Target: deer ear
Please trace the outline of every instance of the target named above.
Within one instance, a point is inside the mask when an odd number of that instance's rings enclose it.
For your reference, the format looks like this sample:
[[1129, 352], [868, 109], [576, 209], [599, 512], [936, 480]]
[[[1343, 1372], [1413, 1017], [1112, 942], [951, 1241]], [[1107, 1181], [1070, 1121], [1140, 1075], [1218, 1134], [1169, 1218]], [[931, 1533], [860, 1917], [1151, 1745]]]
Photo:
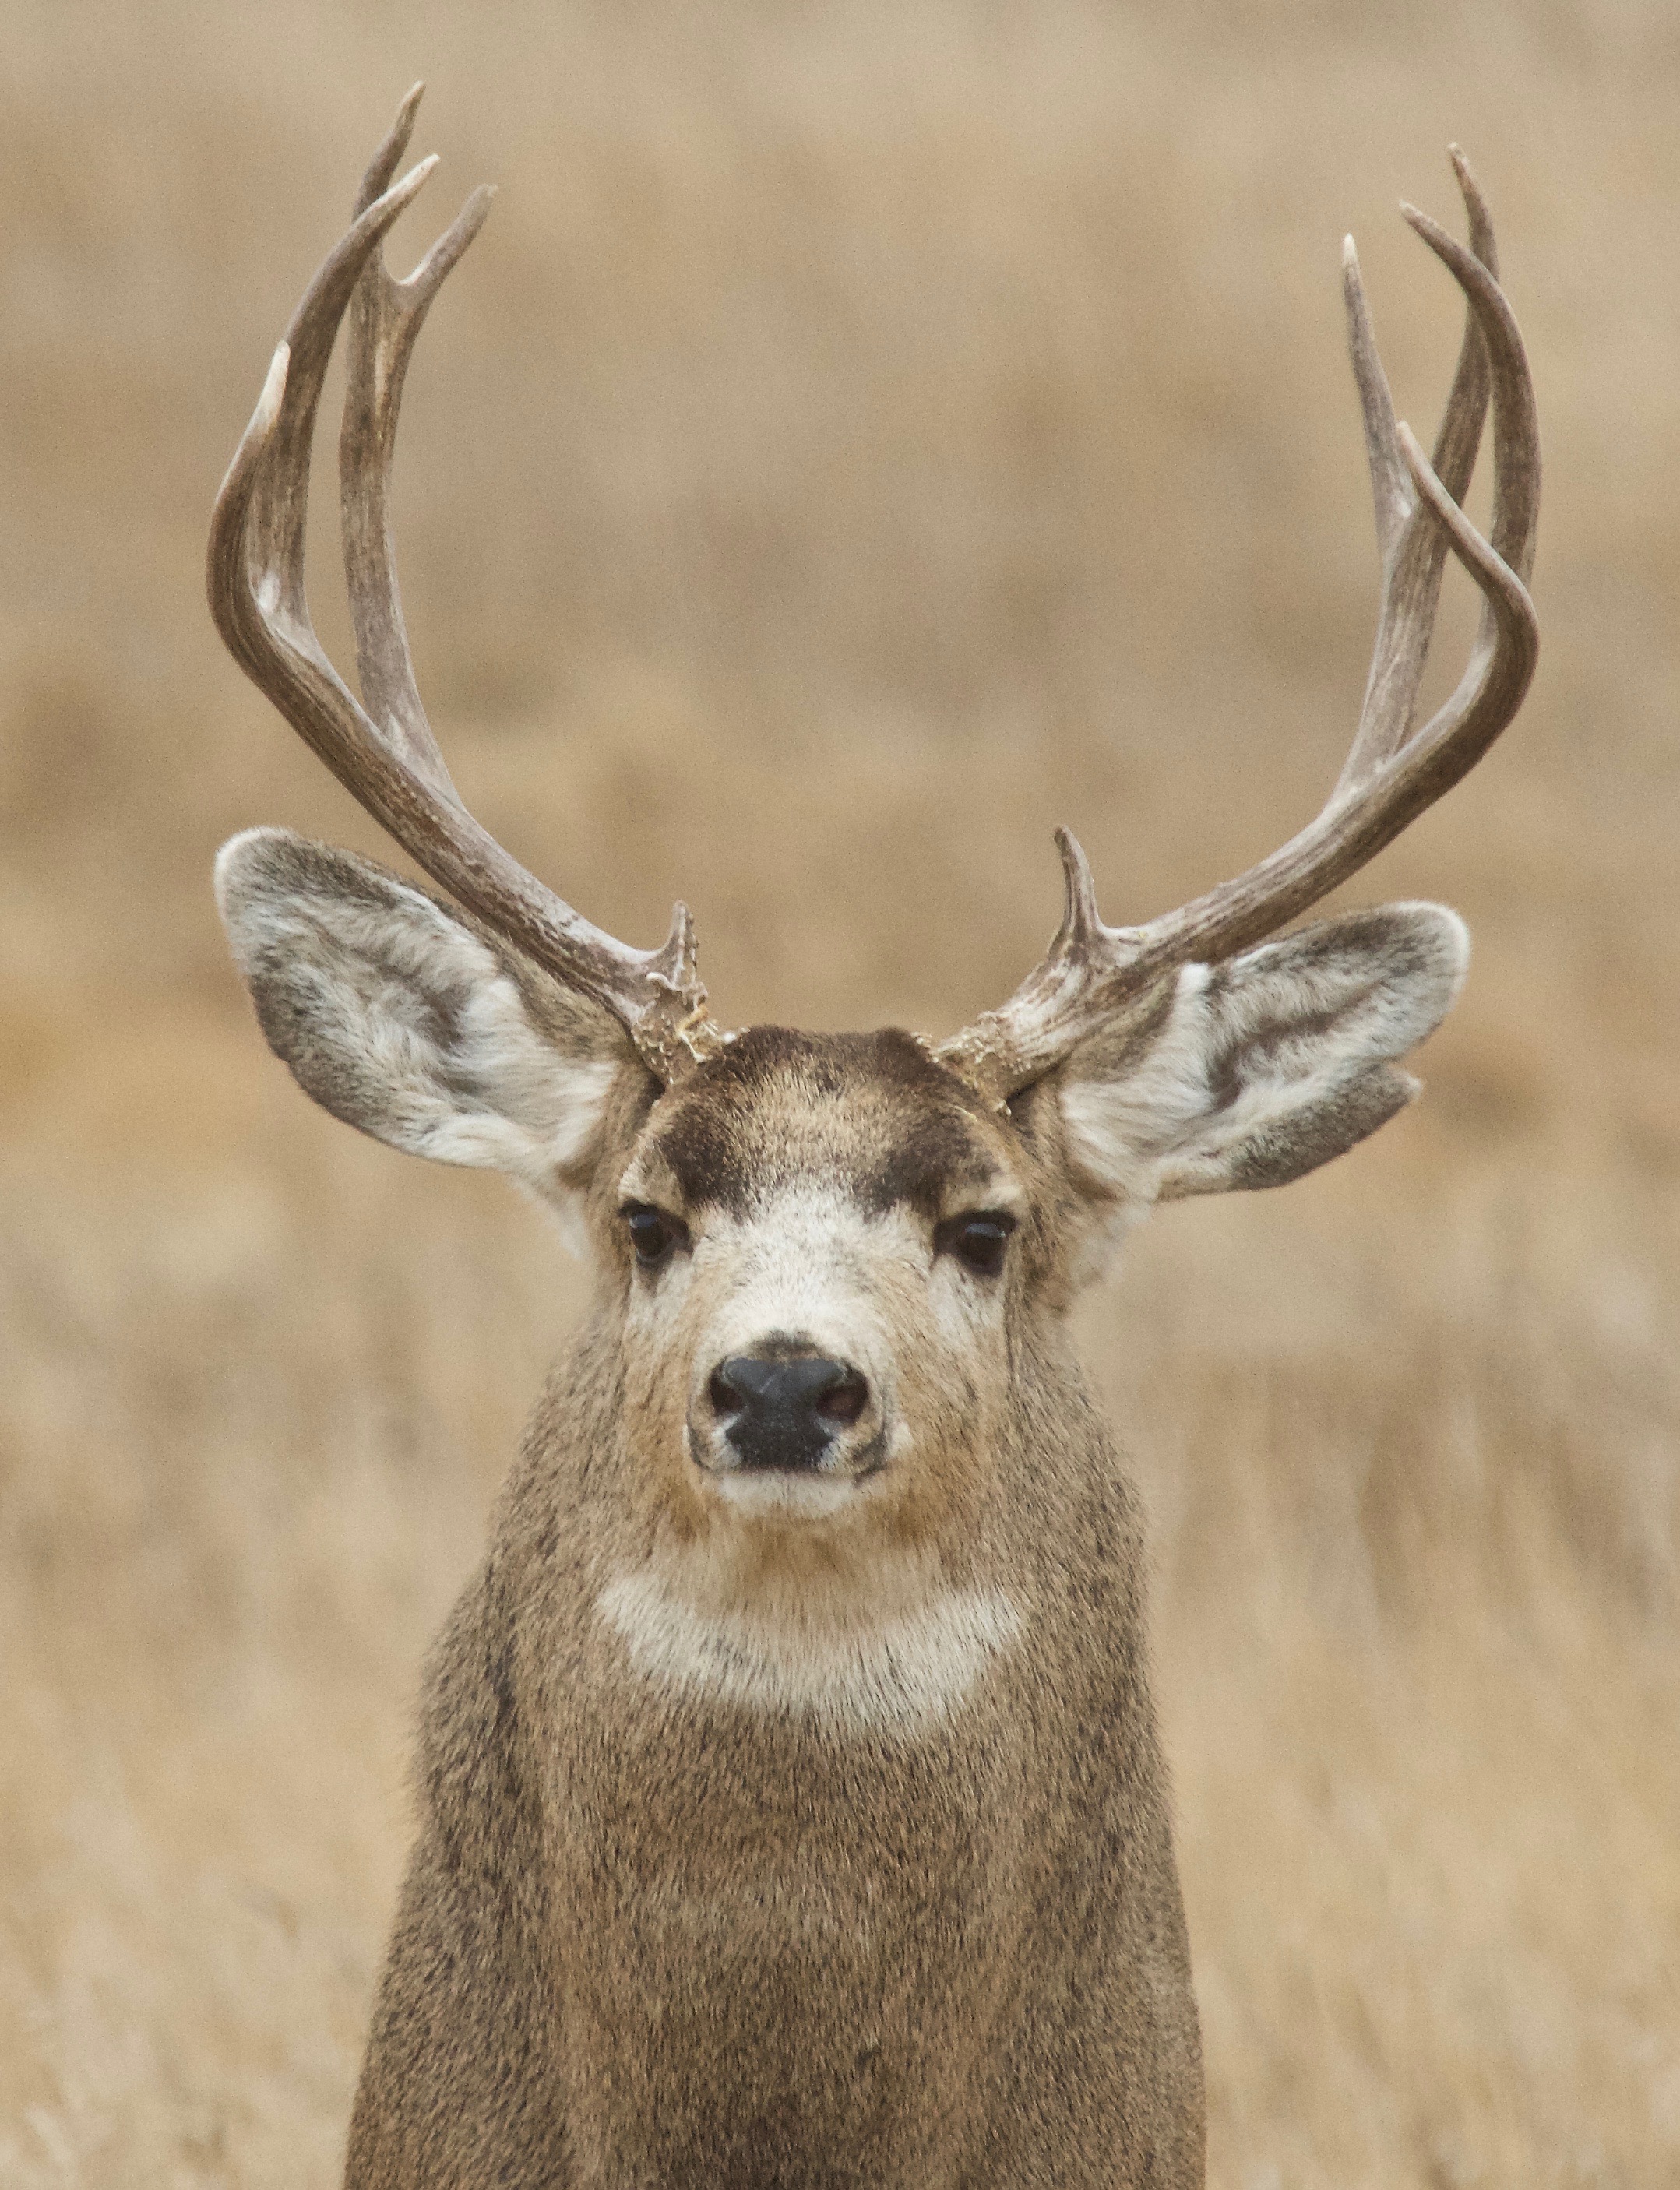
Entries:
[[626, 1033], [603, 1007], [556, 983], [426, 893], [370, 860], [274, 828], [238, 835], [223, 848], [216, 865], [217, 897], [233, 952], [269, 1043], [307, 1093], [335, 1116], [394, 1148], [446, 1162], [501, 1170], [565, 1206], [621, 1067], [640, 1069]]
[[1183, 967], [1144, 1018], [1094, 1035], [1073, 1052], [1061, 1074], [1062, 1114], [1074, 1163], [1100, 1194], [1144, 1206], [1155, 1200], [1285, 1184], [1328, 1161], [1377, 1129], [1418, 1093], [1418, 1083], [1394, 1063], [1436, 1028], [1456, 997], [1468, 962], [1468, 933], [1456, 914], [1434, 905], [1387, 905], [1315, 925], [1221, 965]]

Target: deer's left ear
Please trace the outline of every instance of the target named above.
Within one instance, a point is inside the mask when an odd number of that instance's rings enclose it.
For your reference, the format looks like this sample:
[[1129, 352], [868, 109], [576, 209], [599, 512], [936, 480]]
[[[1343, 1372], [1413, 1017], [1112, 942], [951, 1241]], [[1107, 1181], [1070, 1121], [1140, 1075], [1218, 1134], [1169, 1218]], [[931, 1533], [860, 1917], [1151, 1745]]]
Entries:
[[1435, 905], [1408, 904], [1377, 908], [1316, 924], [1220, 965], [1183, 967], [1144, 1015], [1091, 1036], [1070, 1055], [1060, 1075], [1060, 1102], [1071, 1158], [1098, 1194], [1145, 1206], [1158, 1199], [1283, 1185], [1332, 1159], [1376, 1130], [1418, 1093], [1418, 1083], [1394, 1063], [1434, 1030], [1455, 1000], [1468, 962], [1468, 932], [1456, 913]]

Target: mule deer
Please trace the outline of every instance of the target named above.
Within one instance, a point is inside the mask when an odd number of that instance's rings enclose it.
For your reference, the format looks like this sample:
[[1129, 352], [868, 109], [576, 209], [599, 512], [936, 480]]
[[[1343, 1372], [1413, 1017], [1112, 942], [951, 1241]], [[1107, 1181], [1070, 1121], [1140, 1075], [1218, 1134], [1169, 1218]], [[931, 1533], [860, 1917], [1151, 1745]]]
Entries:
[[[1432, 459], [1394, 417], [1349, 244], [1345, 292], [1383, 561], [1376, 652], [1348, 762], [1319, 819], [1246, 874], [1144, 927], [1104, 926], [1080, 847], [1061, 833], [1066, 912], [1044, 959], [1007, 1001], [953, 1037], [720, 1029], [709, 1016], [686, 910], [655, 952], [615, 941], [523, 871], [461, 803], [419, 702], [399, 604], [387, 496], [404, 372], [426, 310], [489, 208], [481, 190], [407, 282], [384, 271], [382, 241], [434, 163], [391, 182], [412, 127], [417, 88], [366, 173], [349, 227], [299, 304], [216, 505], [208, 564], [214, 619], [240, 664], [448, 899], [363, 859], [270, 828], [236, 837], [218, 861], [220, 908], [266, 1037], [307, 1092], [337, 1116], [401, 1150], [506, 1172], [555, 1206], [596, 1263], [594, 1308], [541, 1400], [497, 1517], [490, 1553], [451, 1617], [428, 1671], [418, 1775], [422, 1814], [352, 2121], [352, 2186], [867, 2186], [1188, 2185], [1201, 2180], [1204, 2129], [1198, 2031], [1144, 1646], [1139, 1514], [1074, 1359], [1068, 1306], [1157, 1200], [1286, 1183], [1370, 1135], [1417, 1092], [1399, 1062], [1445, 1014], [1467, 966], [1466, 930], [1440, 906], [1389, 905], [1266, 939], [1359, 868], [1473, 765], [1518, 708], [1536, 659], [1529, 593], [1540, 474], [1532, 390], [1480, 193], [1456, 151], [1470, 246], [1406, 210], [1467, 300], [1465, 341]], [[309, 449], [329, 350], [349, 314], [349, 386], [340, 447], [343, 536], [363, 698], [354, 699], [315, 638], [303, 587]], [[1421, 729], [1415, 703], [1448, 551], [1480, 588], [1482, 622], [1462, 683]], [[1490, 540], [1461, 513], [1490, 396], [1496, 428]]]

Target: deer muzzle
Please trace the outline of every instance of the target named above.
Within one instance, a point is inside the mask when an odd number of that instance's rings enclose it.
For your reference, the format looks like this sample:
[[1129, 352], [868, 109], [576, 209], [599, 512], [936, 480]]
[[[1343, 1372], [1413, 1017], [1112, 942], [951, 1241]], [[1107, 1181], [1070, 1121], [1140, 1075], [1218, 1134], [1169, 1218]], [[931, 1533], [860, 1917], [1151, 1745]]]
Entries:
[[699, 1464], [715, 1473], [849, 1474], [868, 1471], [871, 1448], [878, 1443], [869, 1382], [853, 1364], [814, 1353], [774, 1345], [764, 1351], [732, 1354], [718, 1364], [707, 1380], [697, 1420], [691, 1423], [691, 1448]]

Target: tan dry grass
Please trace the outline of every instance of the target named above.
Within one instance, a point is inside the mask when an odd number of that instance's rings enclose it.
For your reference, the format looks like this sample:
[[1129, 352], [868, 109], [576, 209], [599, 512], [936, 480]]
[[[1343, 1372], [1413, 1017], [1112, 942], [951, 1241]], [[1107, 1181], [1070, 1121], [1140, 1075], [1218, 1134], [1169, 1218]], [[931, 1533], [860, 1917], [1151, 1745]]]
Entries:
[[1438, 274], [1392, 218], [1398, 193], [1448, 201], [1442, 145], [1461, 139], [1500, 213], [1548, 431], [1542, 680], [1508, 748], [1390, 855], [1369, 892], [1439, 894], [1469, 914], [1479, 944], [1461, 1011], [1427, 1059], [1425, 1106], [1289, 1194], [1169, 1212], [1085, 1317], [1093, 1358], [1157, 1519], [1161, 1677], [1207, 2040], [1220, 2190], [1666, 2185], [1680, 2152], [1680, 48], [1671, 9], [1558, 4], [0, 6], [0, 2181], [37, 2187], [325, 2183], [332, 2177], [404, 1833], [406, 1716], [424, 1641], [474, 1557], [488, 1497], [581, 1280], [528, 1211], [472, 1177], [432, 1175], [309, 1112], [264, 1056], [223, 961], [204, 885], [210, 852], [230, 828], [276, 819], [374, 841], [219, 655], [198, 600], [202, 527], [216, 477], [355, 173], [410, 74], [434, 84], [423, 133], [455, 194], [482, 173], [503, 196], [428, 333], [401, 481], [407, 596], [424, 678], [459, 775], [491, 826], [622, 933], [649, 937], [679, 887], [695, 905], [721, 1007], [741, 1019], [955, 1024], [1014, 979], [1048, 926], [1050, 830], [1080, 824], [1113, 917], [1200, 887], [1286, 832], [1334, 770], [1363, 670], [1373, 584], [1335, 245], [1359, 236], [1402, 409], [1430, 411], [1454, 343]]

